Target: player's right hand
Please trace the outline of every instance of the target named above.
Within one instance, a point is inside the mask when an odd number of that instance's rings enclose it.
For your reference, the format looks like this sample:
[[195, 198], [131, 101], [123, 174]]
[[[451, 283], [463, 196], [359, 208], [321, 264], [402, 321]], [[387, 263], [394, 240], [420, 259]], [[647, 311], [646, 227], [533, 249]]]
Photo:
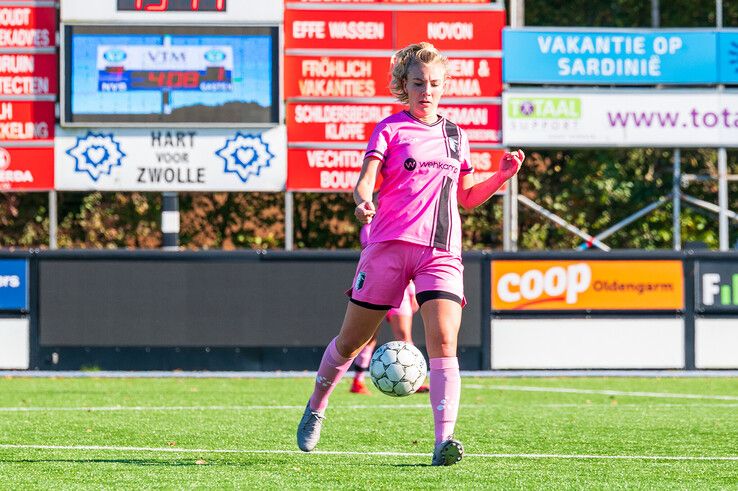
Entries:
[[364, 201], [358, 205], [355, 210], [355, 215], [362, 224], [366, 224], [370, 223], [373, 217], [377, 213], [374, 204], [370, 201]]

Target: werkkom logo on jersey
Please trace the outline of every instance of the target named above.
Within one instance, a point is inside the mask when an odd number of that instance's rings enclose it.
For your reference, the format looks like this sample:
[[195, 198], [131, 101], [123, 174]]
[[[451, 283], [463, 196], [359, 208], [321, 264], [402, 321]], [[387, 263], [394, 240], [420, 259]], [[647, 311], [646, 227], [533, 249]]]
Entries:
[[75, 172], [88, 174], [96, 183], [102, 175], [111, 175], [113, 169], [122, 165], [122, 160], [126, 155], [121, 149], [119, 142], [116, 141], [112, 133], [106, 134], [89, 132], [83, 137], [77, 137], [76, 145], [65, 152], [75, 159]]
[[224, 147], [214, 153], [225, 162], [224, 172], [229, 173], [235, 173], [243, 183], [247, 183], [251, 177], [258, 177], [263, 169], [270, 167], [272, 159], [276, 156], [269, 151], [269, 145], [264, 142], [261, 135], [257, 135], [245, 134], [238, 132], [235, 137], [227, 140]]
[[450, 162], [430, 161], [425, 161], [417, 162], [414, 158], [409, 158], [404, 161], [404, 168], [408, 171], [413, 172], [417, 167], [424, 168], [428, 168], [445, 171], [451, 171], [452, 175], [459, 172], [458, 166]]

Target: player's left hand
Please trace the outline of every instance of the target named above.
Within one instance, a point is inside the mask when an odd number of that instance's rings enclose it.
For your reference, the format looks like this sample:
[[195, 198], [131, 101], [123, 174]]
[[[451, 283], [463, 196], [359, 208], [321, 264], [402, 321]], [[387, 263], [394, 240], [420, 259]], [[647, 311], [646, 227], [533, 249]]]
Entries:
[[511, 178], [517, 174], [525, 158], [525, 154], [521, 149], [511, 152], [506, 152], [501, 159], [499, 172], [506, 180]]

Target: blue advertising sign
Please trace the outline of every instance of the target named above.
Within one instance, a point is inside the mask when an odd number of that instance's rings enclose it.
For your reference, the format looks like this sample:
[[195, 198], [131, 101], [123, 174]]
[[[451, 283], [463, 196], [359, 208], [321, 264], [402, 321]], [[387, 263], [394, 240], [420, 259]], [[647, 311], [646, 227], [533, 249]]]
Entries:
[[717, 33], [713, 31], [631, 30], [610, 29], [594, 31], [574, 29], [558, 30], [509, 29], [503, 30], [503, 81], [507, 83], [537, 83], [634, 85], [717, 83]]
[[2, 259], [0, 262], [0, 310], [28, 310], [28, 262], [24, 259]]
[[738, 31], [720, 31], [718, 35], [719, 82], [725, 84], [734, 84], [738, 83]]

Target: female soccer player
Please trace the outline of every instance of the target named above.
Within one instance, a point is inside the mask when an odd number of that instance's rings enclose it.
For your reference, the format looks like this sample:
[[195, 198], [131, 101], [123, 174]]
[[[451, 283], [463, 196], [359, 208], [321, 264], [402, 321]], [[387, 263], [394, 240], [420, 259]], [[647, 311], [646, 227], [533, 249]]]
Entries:
[[[355, 215], [361, 223], [372, 223], [369, 245], [363, 250], [349, 295], [350, 299], [340, 332], [327, 347], [319, 367], [313, 392], [297, 429], [298, 447], [304, 451], [312, 451], [318, 443], [330, 394], [357, 354], [373, 336], [389, 308], [398, 306], [409, 281], [414, 281], [425, 331], [426, 346], [430, 361], [430, 395], [435, 427], [435, 443], [432, 465], [451, 465], [461, 460], [464, 446], [453, 437], [460, 396], [459, 366], [456, 351], [464, 298], [461, 253], [461, 223], [457, 203], [468, 209], [484, 203], [510, 178], [518, 172], [524, 158], [522, 150], [503, 154], [498, 173], [475, 185], [468, 140], [464, 131], [437, 113], [447, 74], [447, 60], [429, 42], [410, 45], [396, 53], [392, 74], [391, 91], [408, 109], [390, 116], [377, 124], [370, 139], [354, 194], [356, 205]], [[381, 171], [382, 179], [376, 209], [371, 199], [376, 178]]]

